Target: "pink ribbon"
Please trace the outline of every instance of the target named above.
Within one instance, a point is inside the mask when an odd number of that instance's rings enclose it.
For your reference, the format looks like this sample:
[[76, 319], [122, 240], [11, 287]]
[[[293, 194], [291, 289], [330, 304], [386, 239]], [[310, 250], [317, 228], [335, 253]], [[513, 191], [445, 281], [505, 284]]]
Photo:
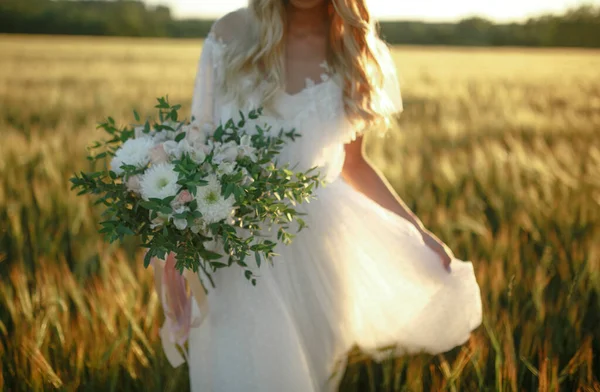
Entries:
[[[162, 345], [167, 358], [173, 367], [177, 367], [189, 359], [188, 353], [184, 346], [189, 337], [191, 328], [200, 326], [208, 311], [206, 299], [206, 294], [197, 274], [187, 269], [182, 274], [175, 268], [176, 262], [175, 253], [171, 252], [165, 261], [152, 257], [150, 264], [154, 267], [155, 279], [155, 287], [160, 298], [165, 316], [165, 321], [160, 331]], [[201, 312], [200, 318], [195, 318], [192, 322], [192, 294], [195, 298]], [[186, 279], [189, 283], [191, 294], [186, 289]], [[181, 348], [184, 358], [178, 350], [177, 345]]]

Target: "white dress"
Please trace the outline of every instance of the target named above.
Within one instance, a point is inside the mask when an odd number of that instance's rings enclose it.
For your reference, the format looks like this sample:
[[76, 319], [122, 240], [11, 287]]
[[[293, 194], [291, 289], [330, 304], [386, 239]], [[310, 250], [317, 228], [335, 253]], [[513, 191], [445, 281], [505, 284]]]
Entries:
[[[396, 345], [398, 353], [430, 352], [441, 353], [466, 342], [472, 330], [481, 323], [481, 298], [471, 262], [453, 260], [450, 273], [444, 270], [438, 256], [424, 244], [421, 236], [411, 223], [381, 207], [346, 183], [340, 176], [344, 158], [344, 143], [353, 140], [355, 133], [345, 117], [342, 105], [340, 81], [337, 76], [324, 73], [319, 81], [314, 81], [299, 93], [291, 95], [281, 91], [276, 106], [282, 117], [260, 118], [274, 125], [274, 130], [295, 128], [302, 136], [284, 148], [279, 160], [298, 164], [300, 170], [319, 165], [329, 184], [316, 190], [317, 199], [298, 208], [308, 214], [305, 219], [309, 227], [300, 232], [290, 246], [278, 245], [273, 268], [266, 264], [255, 270], [259, 278], [255, 287], [245, 279], [242, 268], [222, 268], [214, 277], [216, 288], [209, 288], [208, 299], [209, 312], [201, 325], [191, 330], [188, 344], [191, 390], [198, 392], [317, 392], [337, 390], [344, 369], [346, 352], [355, 344], [371, 354], [383, 346]], [[204, 43], [199, 65], [191, 111], [196, 119], [217, 124], [232, 117], [237, 118], [239, 107], [223, 101], [215, 86], [223, 68], [222, 55], [228, 46], [211, 34]], [[386, 90], [396, 109], [401, 111], [402, 107], [396, 74], [394, 70], [387, 75]], [[193, 299], [193, 316], [199, 316], [199, 308]]]

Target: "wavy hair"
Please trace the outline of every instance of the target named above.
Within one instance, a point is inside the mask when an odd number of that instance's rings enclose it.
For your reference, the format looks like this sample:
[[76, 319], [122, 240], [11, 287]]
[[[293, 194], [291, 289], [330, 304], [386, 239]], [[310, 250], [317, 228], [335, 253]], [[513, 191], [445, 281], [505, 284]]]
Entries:
[[[343, 81], [343, 102], [346, 115], [356, 129], [360, 130], [384, 123], [388, 126], [391, 113], [386, 105], [386, 99], [383, 93], [384, 71], [382, 64], [382, 49], [387, 48], [377, 34], [377, 26], [368, 9], [364, 0], [328, 0], [329, 31], [327, 60], [332, 69], [340, 75]], [[286, 7], [289, 0], [250, 0], [244, 23], [244, 32], [231, 42], [225, 54], [225, 68], [221, 86], [226, 94], [240, 102], [244, 101], [251, 91], [260, 91], [263, 106], [270, 107], [278, 89], [285, 85], [284, 45], [286, 30]], [[240, 83], [240, 75], [254, 75], [250, 78], [244, 78], [245, 83]], [[260, 90], [262, 81], [266, 82]]]

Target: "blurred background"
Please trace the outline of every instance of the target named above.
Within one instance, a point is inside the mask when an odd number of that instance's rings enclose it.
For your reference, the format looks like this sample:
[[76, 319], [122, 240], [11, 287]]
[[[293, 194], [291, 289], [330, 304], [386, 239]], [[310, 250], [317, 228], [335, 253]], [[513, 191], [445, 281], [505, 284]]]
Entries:
[[[354, 349], [342, 385], [342, 391], [600, 391], [600, 28], [600, 1], [540, 0], [491, 2], [460, 0], [397, 1], [371, 0], [372, 12], [380, 21], [380, 33], [392, 46], [406, 105], [397, 127], [384, 138], [369, 135], [366, 149], [371, 160], [380, 167], [407, 204], [461, 259], [473, 261], [484, 301], [484, 322], [466, 345], [443, 355], [391, 358], [378, 365]], [[244, 0], [214, 1], [199, 0], [127, 1], [0, 0], [0, 390], [125, 390], [156, 391], [189, 389], [187, 365], [172, 369], [163, 354], [157, 334], [164, 317], [153, 285], [151, 269], [145, 270], [135, 242], [107, 245], [97, 232], [99, 213], [91, 198], [77, 197], [67, 181], [75, 171], [87, 170], [86, 145], [102, 136], [95, 125], [110, 115], [123, 125], [133, 122], [132, 109], [153, 117], [155, 98], [168, 94], [172, 103], [182, 103], [184, 116], [188, 116], [196, 67], [204, 38], [214, 19], [245, 4]]]

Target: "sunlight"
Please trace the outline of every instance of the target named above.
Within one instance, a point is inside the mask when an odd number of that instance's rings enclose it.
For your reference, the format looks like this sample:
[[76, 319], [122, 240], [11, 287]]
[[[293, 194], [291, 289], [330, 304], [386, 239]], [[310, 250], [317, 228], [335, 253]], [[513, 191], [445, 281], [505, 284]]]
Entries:
[[[452, 21], [468, 16], [479, 15], [499, 21], [514, 21], [548, 12], [558, 13], [568, 8], [583, 4], [600, 4], [600, 0], [526, 0], [507, 0], [500, 2], [484, 2], [476, 0], [461, 0], [451, 1], [437, 0], [405, 1], [371, 0], [368, 3], [375, 17], [379, 19], [417, 19], [433, 21]], [[161, 4], [169, 6], [176, 17], [181, 18], [201, 17], [206, 18], [216, 18], [247, 4], [247, 0], [146, 0], [150, 4]]]

